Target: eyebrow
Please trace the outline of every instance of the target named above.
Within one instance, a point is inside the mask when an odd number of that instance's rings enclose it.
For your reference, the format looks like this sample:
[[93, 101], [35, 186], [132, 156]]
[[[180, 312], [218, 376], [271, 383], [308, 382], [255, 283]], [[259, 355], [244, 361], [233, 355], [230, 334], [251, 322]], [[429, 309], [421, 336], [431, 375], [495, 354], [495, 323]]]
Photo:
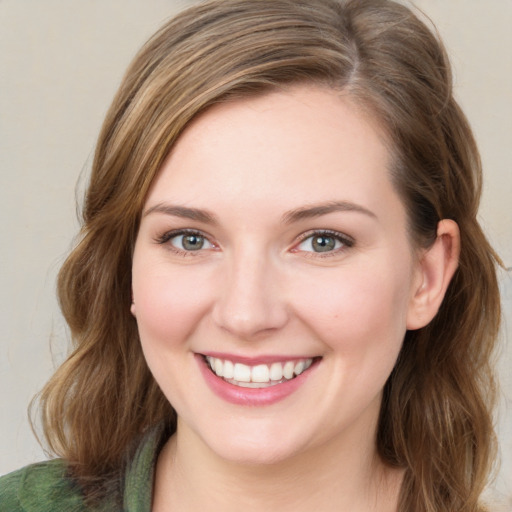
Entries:
[[176, 205], [172, 205], [160, 203], [143, 212], [143, 217], [155, 212], [178, 217], [189, 219], [208, 224], [218, 224], [215, 215], [207, 210]]
[[283, 223], [288, 224], [303, 220], [317, 217], [336, 212], [354, 212], [361, 213], [375, 219], [378, 217], [372, 211], [360, 205], [346, 201], [330, 201], [330, 202], [313, 205], [298, 208], [285, 213], [282, 219]]
[[[303, 220], [318, 217], [336, 212], [355, 212], [363, 214], [376, 219], [377, 217], [373, 212], [362, 206], [348, 201], [330, 201], [330, 202], [301, 207], [286, 212], [282, 217], [283, 224], [291, 224]], [[216, 216], [207, 210], [163, 203], [160, 203], [143, 212], [143, 217], [155, 212], [178, 217], [189, 219], [208, 224], [214, 225], [218, 224]]]

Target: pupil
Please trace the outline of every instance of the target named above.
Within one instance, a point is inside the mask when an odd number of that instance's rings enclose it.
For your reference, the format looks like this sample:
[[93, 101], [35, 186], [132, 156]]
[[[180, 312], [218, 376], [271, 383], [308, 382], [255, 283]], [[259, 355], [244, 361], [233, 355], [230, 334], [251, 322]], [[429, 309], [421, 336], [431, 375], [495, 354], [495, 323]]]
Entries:
[[326, 252], [334, 249], [335, 245], [335, 241], [333, 237], [320, 236], [314, 238], [312, 242], [313, 248], [316, 252]]
[[186, 235], [183, 239], [183, 245], [184, 249], [189, 250], [198, 250], [202, 248], [204, 244], [204, 240], [203, 237], [195, 235]]

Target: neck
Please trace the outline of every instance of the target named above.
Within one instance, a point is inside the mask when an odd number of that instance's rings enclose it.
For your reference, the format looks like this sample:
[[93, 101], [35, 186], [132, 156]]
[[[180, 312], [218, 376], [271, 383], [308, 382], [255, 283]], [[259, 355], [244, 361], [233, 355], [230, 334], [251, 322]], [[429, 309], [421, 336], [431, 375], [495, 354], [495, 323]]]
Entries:
[[271, 464], [252, 464], [233, 462], [217, 456], [191, 431], [182, 425], [162, 450], [157, 466], [153, 512], [172, 510], [192, 511], [197, 510], [221, 510], [225, 512], [274, 510], [298, 512], [316, 510], [349, 510], [353, 512], [395, 512], [403, 472], [384, 466], [376, 454], [374, 435], [369, 436], [359, 432], [316, 447], [286, 460]]

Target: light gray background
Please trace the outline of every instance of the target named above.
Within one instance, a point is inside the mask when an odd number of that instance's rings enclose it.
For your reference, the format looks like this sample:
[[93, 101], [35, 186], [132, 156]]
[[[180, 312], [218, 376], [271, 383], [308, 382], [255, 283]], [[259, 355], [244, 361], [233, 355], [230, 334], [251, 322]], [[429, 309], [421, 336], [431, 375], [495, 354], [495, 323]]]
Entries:
[[[0, 0], [0, 337], [0, 474], [45, 457], [29, 429], [26, 410], [31, 397], [39, 390], [67, 351], [67, 333], [55, 299], [55, 277], [78, 228], [75, 211], [75, 187], [80, 176], [85, 182], [95, 142], [103, 117], [127, 65], [140, 45], [173, 13], [192, 2], [184, 0]], [[512, 266], [512, 160], [510, 148], [512, 141], [512, 0], [419, 0], [415, 3], [434, 20], [447, 46], [454, 69], [457, 95], [471, 122], [481, 149], [485, 172], [485, 188], [481, 211], [481, 221], [508, 268]], [[512, 275], [501, 272], [500, 277], [504, 298], [505, 321], [502, 352], [499, 363], [502, 387], [502, 401], [498, 417], [502, 467], [492, 491], [493, 495], [500, 503], [495, 510], [512, 511], [512, 351], [511, 343], [512, 307]]]

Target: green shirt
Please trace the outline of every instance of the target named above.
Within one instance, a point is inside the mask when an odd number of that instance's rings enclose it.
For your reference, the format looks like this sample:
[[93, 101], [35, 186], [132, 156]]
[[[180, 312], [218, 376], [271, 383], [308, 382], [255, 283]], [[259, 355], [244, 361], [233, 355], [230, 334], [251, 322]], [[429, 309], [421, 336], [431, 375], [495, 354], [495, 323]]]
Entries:
[[59, 459], [33, 464], [0, 478], [0, 512], [117, 512], [150, 512], [151, 508], [154, 471], [156, 460], [161, 443], [161, 429], [156, 429], [149, 432], [144, 438], [121, 476], [119, 490], [109, 495], [99, 504], [93, 507], [85, 505], [82, 493], [77, 484], [67, 476], [67, 469], [65, 461]]

